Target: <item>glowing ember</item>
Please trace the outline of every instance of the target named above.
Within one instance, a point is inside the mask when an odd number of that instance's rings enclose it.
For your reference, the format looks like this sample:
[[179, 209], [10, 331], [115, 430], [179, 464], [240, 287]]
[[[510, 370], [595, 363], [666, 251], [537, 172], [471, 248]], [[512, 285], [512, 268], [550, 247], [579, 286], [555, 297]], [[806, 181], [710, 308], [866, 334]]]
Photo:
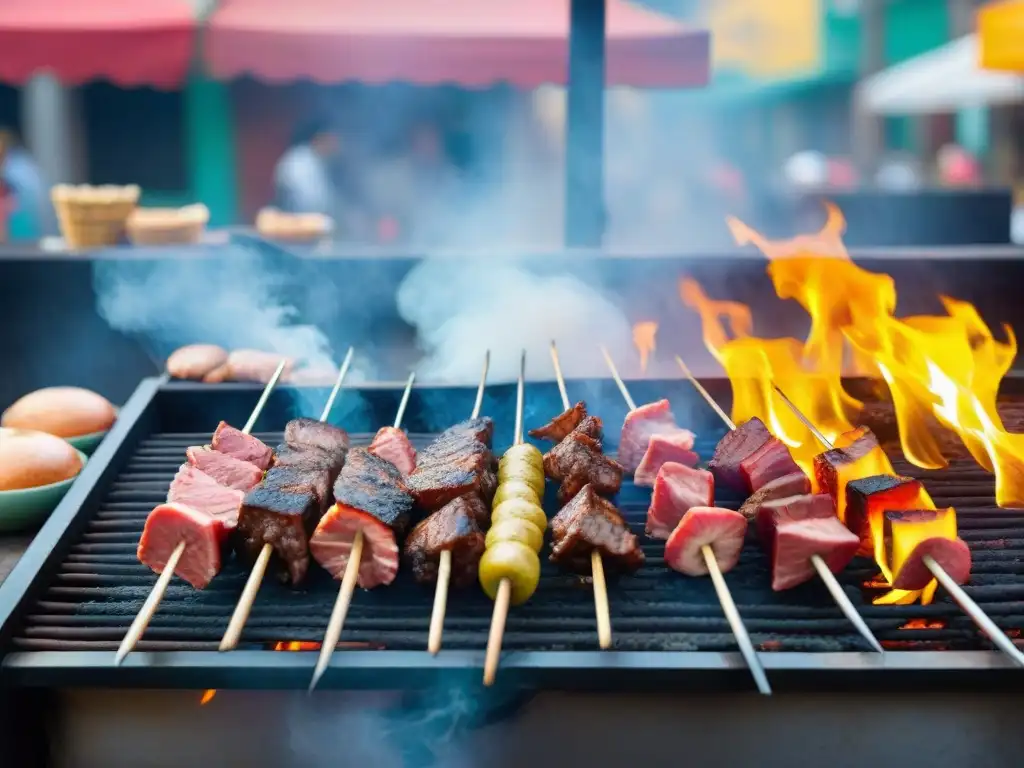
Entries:
[[201, 707], [207, 704], [215, 697], [217, 693], [217, 689], [207, 689], [202, 695], [199, 703]]
[[277, 651], [315, 651], [320, 649], [322, 643], [303, 641], [279, 641], [273, 645], [272, 650]]
[[943, 629], [947, 626], [945, 620], [933, 619], [926, 619], [920, 618], [918, 619], [912, 619], [900, 627], [901, 630], [915, 630], [928, 629], [932, 630], [939, 629]]
[[633, 341], [639, 353], [642, 372], [646, 373], [649, 358], [656, 349], [655, 339], [658, 328], [658, 323], [651, 321], [645, 321], [634, 324], [632, 331]]

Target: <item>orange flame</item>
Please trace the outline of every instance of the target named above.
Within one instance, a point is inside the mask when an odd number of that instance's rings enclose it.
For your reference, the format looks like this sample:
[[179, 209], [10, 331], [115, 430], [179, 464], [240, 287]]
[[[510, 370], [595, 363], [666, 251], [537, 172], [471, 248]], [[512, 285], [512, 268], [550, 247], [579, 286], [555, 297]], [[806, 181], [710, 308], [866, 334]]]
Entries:
[[657, 322], [649, 321], [635, 323], [632, 329], [633, 342], [639, 352], [641, 368], [642, 372], [646, 373], [649, 358], [656, 349], [655, 338], [659, 326]]
[[207, 689], [202, 695], [199, 702], [200, 706], [204, 706], [210, 702], [217, 694], [217, 689]]
[[[895, 318], [896, 290], [892, 277], [867, 271], [852, 263], [841, 239], [846, 224], [837, 206], [827, 205], [828, 220], [819, 232], [783, 241], [770, 241], [734, 218], [727, 221], [738, 243], [754, 243], [769, 259], [768, 271], [779, 298], [794, 298], [811, 316], [811, 330], [806, 340], [753, 338], [749, 309], [736, 303], [709, 300], [695, 282], [684, 280], [680, 288], [683, 301], [701, 314], [706, 345], [723, 365], [734, 387], [733, 418], [739, 422], [758, 415], [790, 448], [797, 462], [808, 470], [818, 448], [805, 428], [776, 396], [771, 385], [776, 382], [830, 441], [849, 430], [862, 405], [843, 390], [840, 376], [845, 371], [868, 372], [886, 381], [894, 404], [902, 448], [908, 460], [923, 468], [939, 468], [947, 465], [930, 426], [939, 424], [954, 431], [980, 465], [996, 474], [996, 498], [1000, 506], [1024, 506], [1024, 436], [1006, 432], [995, 406], [999, 385], [1017, 353], [1013, 330], [1004, 325], [1005, 342], [997, 341], [972, 304], [942, 297], [947, 315]], [[880, 526], [873, 526], [876, 558], [887, 580], [892, 573]], [[891, 592], [875, 602], [929, 601], [936, 585], [933, 581], [923, 594]], [[945, 520], [944, 535], [955, 535], [955, 516], [951, 510]], [[875, 459], [855, 471], [861, 477], [878, 472]], [[726, 335], [722, 317], [732, 324], [732, 335]], [[904, 552], [904, 542], [894, 545], [894, 551]]]
[[[814, 365], [808, 355], [810, 345], [793, 338], [762, 339], [751, 335], [752, 325], [749, 307], [735, 302], [716, 301], [707, 297], [695, 281], [685, 278], [680, 285], [681, 300], [701, 315], [705, 345], [725, 369], [733, 388], [732, 419], [739, 424], [755, 416], [762, 419], [773, 433], [788, 446], [796, 462], [813, 479], [813, 459], [822, 450], [814, 435], [781, 399], [772, 385], [777, 384], [818, 429], [831, 441], [854, 428], [846, 415], [861, 405], [843, 392], [840, 383], [841, 361], [825, 354], [818, 357], [819, 365]], [[731, 328], [731, 339], [722, 322], [723, 317]]]
[[322, 643], [305, 641], [279, 641], [274, 644], [272, 650], [277, 651], [312, 651], [320, 649]]

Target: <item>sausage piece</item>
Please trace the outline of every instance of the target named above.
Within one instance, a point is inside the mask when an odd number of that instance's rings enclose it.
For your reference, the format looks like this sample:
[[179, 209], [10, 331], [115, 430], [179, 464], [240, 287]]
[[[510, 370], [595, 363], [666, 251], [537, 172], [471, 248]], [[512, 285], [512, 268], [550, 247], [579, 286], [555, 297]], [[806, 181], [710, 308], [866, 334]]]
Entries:
[[201, 380], [213, 371], [227, 362], [228, 354], [226, 350], [218, 346], [209, 344], [194, 344], [182, 347], [173, 352], [167, 361], [167, 369], [172, 377], [182, 379]]

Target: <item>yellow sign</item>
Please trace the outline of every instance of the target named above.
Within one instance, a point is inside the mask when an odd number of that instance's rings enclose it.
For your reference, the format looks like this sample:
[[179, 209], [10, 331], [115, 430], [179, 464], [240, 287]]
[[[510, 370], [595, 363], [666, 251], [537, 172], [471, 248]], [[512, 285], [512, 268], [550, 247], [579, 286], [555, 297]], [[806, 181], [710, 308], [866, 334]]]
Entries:
[[1024, 72], [1024, 0], [1010, 0], [1006, 2], [994, 3], [981, 9], [978, 13], [978, 32], [980, 46], [981, 64], [984, 68], [1020, 72]]
[[779, 80], [811, 75], [820, 67], [823, 23], [821, 5], [826, 0], [710, 0], [707, 4], [706, 23], [711, 33], [713, 67], [720, 71], [739, 72], [758, 79]]

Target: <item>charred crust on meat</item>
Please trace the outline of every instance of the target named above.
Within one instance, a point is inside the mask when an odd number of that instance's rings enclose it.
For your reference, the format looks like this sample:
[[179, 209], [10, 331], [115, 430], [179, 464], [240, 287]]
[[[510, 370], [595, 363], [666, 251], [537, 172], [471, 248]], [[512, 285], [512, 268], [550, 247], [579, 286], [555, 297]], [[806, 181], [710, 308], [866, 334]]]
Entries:
[[400, 537], [407, 528], [412, 507], [412, 498], [405, 486], [401, 473], [393, 464], [371, 453], [365, 447], [351, 450], [345, 466], [334, 485], [334, 497], [338, 504], [362, 510], [390, 528]]

